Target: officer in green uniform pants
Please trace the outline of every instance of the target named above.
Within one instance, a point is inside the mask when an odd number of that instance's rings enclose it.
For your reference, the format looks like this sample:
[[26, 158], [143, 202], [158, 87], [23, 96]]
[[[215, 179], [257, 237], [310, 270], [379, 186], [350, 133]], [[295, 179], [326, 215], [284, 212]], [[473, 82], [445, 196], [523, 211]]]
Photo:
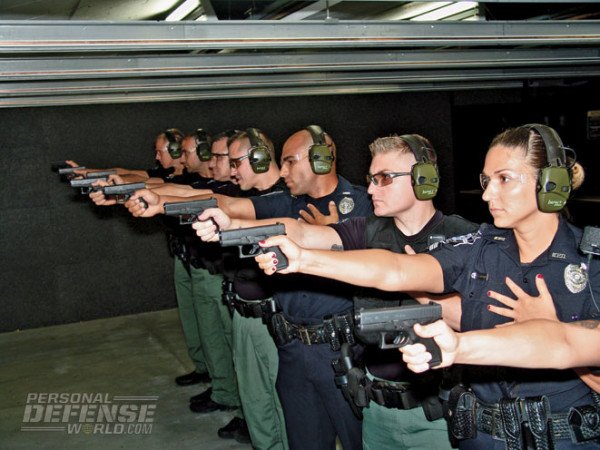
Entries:
[[[202, 295], [201, 286], [198, 282], [191, 260], [194, 254], [191, 240], [189, 234], [181, 236], [180, 250], [183, 254], [183, 259], [178, 256], [174, 256], [174, 279], [180, 319], [189, 355], [195, 367], [194, 371], [185, 375], [179, 376], [175, 380], [178, 385], [188, 385], [210, 381], [201, 342], [198, 316], [201, 312], [197, 301]], [[207, 188], [208, 184], [212, 182], [207, 158], [210, 154], [210, 137], [204, 130], [198, 129], [194, 134], [188, 135], [181, 141], [181, 160], [185, 167], [187, 174], [187, 181], [195, 188]], [[186, 233], [185, 229], [175, 224], [171, 227], [180, 231], [180, 233]], [[208, 155], [202, 153], [208, 150]]]
[[[277, 349], [265, 323], [270, 316], [272, 300], [268, 280], [251, 260], [235, 260], [237, 269], [231, 283], [230, 302], [233, 310], [233, 352], [235, 368], [238, 375], [238, 385], [245, 418], [247, 423], [253, 446], [260, 450], [287, 450], [288, 446], [283, 413], [275, 387], [277, 377], [278, 359]], [[257, 129], [249, 129], [233, 136], [228, 143], [231, 172], [231, 176], [242, 190], [257, 195], [266, 195], [284, 190], [285, 186], [279, 176], [279, 169], [275, 161], [274, 148], [272, 143], [264, 133]]]

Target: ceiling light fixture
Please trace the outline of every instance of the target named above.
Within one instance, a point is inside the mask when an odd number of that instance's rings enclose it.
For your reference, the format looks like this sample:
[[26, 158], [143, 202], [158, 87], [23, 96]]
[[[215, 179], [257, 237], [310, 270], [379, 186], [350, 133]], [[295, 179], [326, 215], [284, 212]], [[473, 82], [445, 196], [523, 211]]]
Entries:
[[193, 11], [200, 6], [199, 0], [186, 0], [172, 12], [166, 17], [165, 21], [179, 21], [183, 19], [189, 15]]
[[413, 17], [411, 20], [416, 21], [429, 21], [442, 20], [453, 16], [473, 9], [476, 13], [478, 9], [478, 3], [473, 1], [464, 1], [462, 2], [455, 2], [446, 6], [444, 6], [433, 11]]

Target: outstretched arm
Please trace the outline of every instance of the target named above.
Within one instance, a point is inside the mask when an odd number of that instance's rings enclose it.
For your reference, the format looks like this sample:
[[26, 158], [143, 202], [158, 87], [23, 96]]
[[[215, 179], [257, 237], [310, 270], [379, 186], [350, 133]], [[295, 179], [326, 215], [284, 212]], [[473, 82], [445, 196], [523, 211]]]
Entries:
[[[572, 367], [600, 366], [600, 321], [584, 321], [571, 323], [543, 320], [531, 320], [505, 327], [459, 333], [452, 331], [444, 322], [440, 321], [425, 326], [415, 325], [415, 332], [421, 337], [433, 337], [442, 350], [442, 364], [438, 367], [446, 367], [454, 363], [485, 365], [498, 365], [531, 368], [553, 368], [560, 369]], [[405, 361], [414, 372], [422, 372], [428, 369], [428, 361], [432, 358], [422, 344], [405, 346], [401, 350]]]
[[288, 218], [275, 218], [256, 220], [233, 218], [228, 215], [220, 208], [214, 208], [204, 211], [198, 218], [198, 222], [192, 225], [199, 237], [204, 241], [210, 242], [218, 240], [218, 231], [252, 227], [268, 225], [276, 223], [281, 223], [285, 225], [286, 233], [292, 240], [300, 245], [311, 248], [316, 248], [329, 249], [335, 246], [341, 245], [341, 239], [337, 233], [333, 228], [326, 226], [310, 225], [294, 219]]
[[[388, 291], [425, 291], [440, 294], [443, 290], [443, 275], [441, 267], [435, 258], [426, 254], [409, 255], [393, 253], [389, 251], [376, 249], [338, 252], [323, 250], [308, 250], [298, 246], [285, 236], [277, 236], [268, 239], [259, 245], [266, 247], [279, 246], [288, 259], [289, 267], [280, 273], [299, 272], [333, 279], [365, 287], [372, 287]], [[255, 258], [259, 265], [267, 274], [275, 273], [274, 254], [270, 252]]]
[[212, 190], [206, 189], [195, 189], [191, 186], [187, 185], [172, 183], [165, 183], [156, 187], [154, 190], [157, 194], [162, 195], [167, 195], [183, 197], [189, 197], [204, 194], [210, 195], [212, 192]]

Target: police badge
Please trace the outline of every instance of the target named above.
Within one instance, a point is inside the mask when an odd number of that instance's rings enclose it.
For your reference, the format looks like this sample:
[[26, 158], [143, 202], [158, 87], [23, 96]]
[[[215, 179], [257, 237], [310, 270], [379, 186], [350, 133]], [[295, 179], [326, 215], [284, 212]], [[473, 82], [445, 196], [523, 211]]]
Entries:
[[588, 279], [587, 270], [587, 266], [583, 263], [580, 265], [570, 264], [566, 266], [564, 272], [564, 276], [565, 284], [571, 293], [578, 293], [582, 292], [585, 288], [587, 284]]
[[353, 199], [349, 197], [345, 197], [338, 203], [338, 208], [341, 214], [349, 214], [353, 210], [355, 205]]

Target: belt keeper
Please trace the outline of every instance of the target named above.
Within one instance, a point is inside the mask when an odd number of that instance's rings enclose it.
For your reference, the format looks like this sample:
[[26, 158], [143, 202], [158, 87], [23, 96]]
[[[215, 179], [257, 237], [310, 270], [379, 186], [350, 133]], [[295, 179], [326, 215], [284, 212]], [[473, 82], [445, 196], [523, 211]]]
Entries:
[[325, 338], [329, 341], [332, 351], [337, 351], [340, 349], [341, 345], [337, 330], [334, 324], [334, 320], [331, 315], [324, 317], [323, 323], [323, 327], [325, 334]]
[[385, 404], [385, 398], [382, 388], [373, 384], [371, 384], [370, 389], [372, 400], [376, 402], [378, 404], [384, 406]]
[[520, 412], [520, 403], [518, 400], [510, 399], [501, 399], [499, 403], [500, 413], [501, 413], [502, 425], [506, 443], [506, 450], [521, 450], [523, 441], [522, 430], [522, 420]]
[[344, 341], [352, 345], [355, 343], [353, 331], [353, 319], [351, 313], [347, 313], [343, 315], [336, 315], [334, 318], [335, 323], [335, 327], [338, 331], [343, 337]]
[[600, 411], [596, 407], [589, 405], [572, 407], [568, 414], [568, 422], [570, 426], [572, 437], [576, 442], [585, 442], [594, 439], [600, 439]]
[[546, 396], [540, 396], [542, 397], [527, 398], [523, 400], [524, 409], [526, 413], [528, 429], [532, 436], [536, 448], [554, 448], [553, 441], [553, 431], [552, 422], [550, 418], [550, 405]]
[[312, 345], [309, 332], [307, 328], [303, 327], [299, 327], [297, 330], [298, 332], [298, 336], [302, 342], [306, 345]]
[[412, 393], [408, 390], [407, 391], [397, 392], [397, 394], [396, 394], [400, 400], [405, 410], [406, 409], [412, 409], [417, 407], [421, 405], [421, 403], [417, 401]]

